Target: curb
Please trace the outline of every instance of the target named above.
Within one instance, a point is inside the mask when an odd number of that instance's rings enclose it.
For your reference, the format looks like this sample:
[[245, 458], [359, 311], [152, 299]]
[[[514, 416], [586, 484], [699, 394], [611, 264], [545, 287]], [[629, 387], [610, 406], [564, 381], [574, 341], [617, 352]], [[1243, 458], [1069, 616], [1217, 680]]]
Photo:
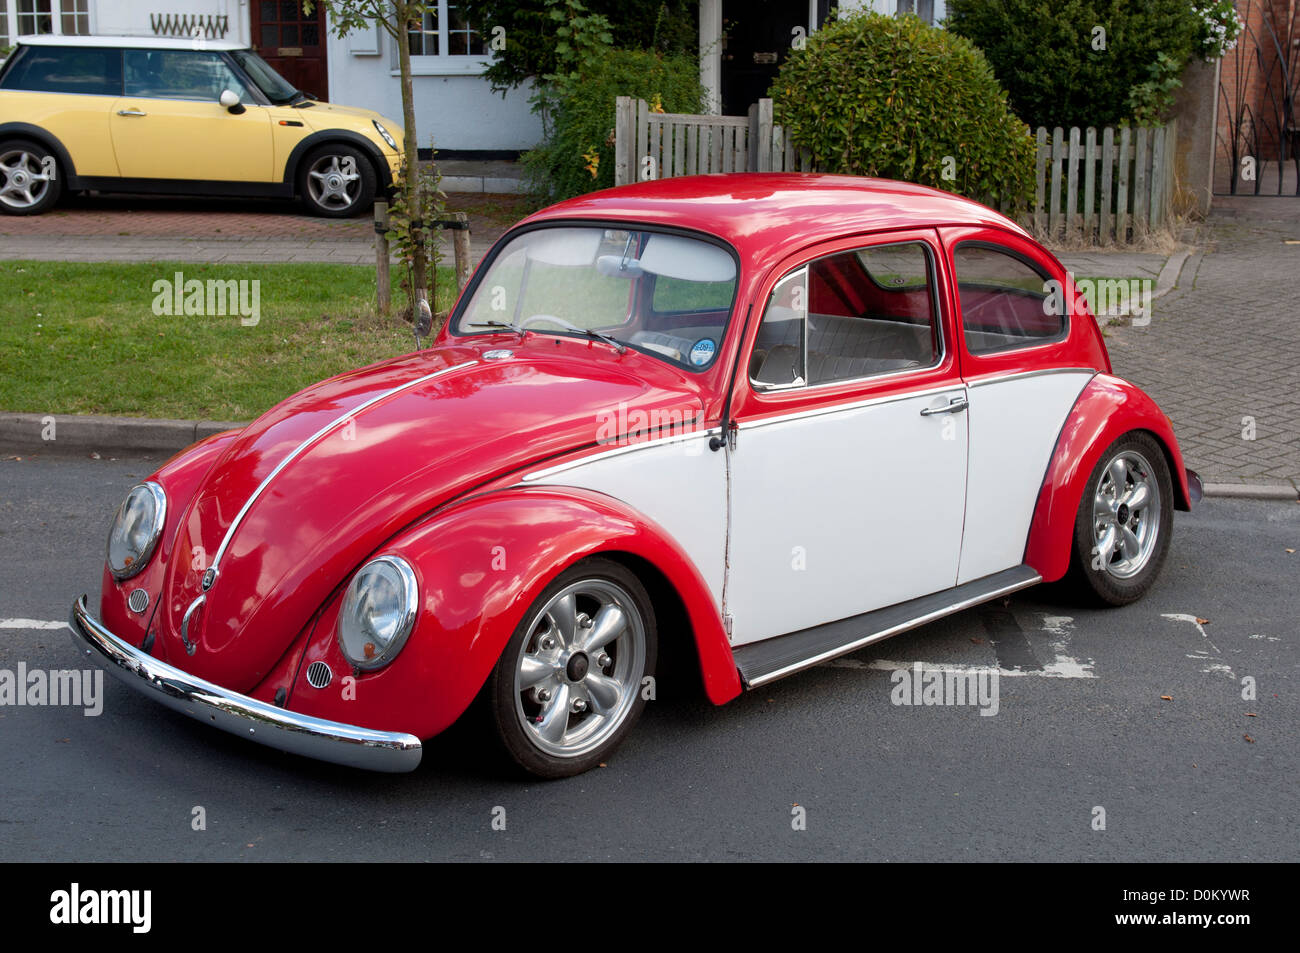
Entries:
[[2, 413], [0, 417], [0, 445], [35, 449], [80, 450], [108, 452], [147, 451], [175, 452], [216, 433], [245, 426], [232, 422], [157, 419], [86, 415], [46, 415], [26, 413]]
[[[8, 448], [89, 451], [108, 453], [142, 451], [174, 453], [217, 433], [246, 426], [242, 422], [177, 420], [85, 415], [43, 415], [27, 413], [0, 413], [0, 446]], [[1266, 501], [1300, 501], [1300, 491], [1295, 484], [1231, 484], [1206, 482], [1203, 487], [1204, 497]]]
[[1175, 253], [1169, 257], [1157, 277], [1156, 284], [1152, 297], [1154, 301], [1176, 288], [1183, 266], [1192, 254], [1192, 250], [1184, 250]]

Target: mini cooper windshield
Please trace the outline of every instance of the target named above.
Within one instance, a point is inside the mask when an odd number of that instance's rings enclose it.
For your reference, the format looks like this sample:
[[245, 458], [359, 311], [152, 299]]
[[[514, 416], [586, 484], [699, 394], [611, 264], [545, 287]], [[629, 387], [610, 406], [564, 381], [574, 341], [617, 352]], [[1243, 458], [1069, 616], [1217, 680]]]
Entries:
[[595, 226], [534, 228], [515, 237], [494, 259], [453, 327], [456, 334], [478, 334], [508, 331], [578, 336], [602, 340], [620, 350], [633, 348], [693, 371], [708, 369], [716, 359], [735, 297], [737, 269], [733, 255], [712, 242], [677, 234]]

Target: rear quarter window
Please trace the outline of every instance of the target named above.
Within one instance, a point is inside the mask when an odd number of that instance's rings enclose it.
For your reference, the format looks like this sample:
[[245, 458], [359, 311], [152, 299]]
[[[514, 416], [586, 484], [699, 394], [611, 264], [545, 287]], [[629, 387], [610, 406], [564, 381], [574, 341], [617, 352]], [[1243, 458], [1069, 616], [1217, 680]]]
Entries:
[[965, 343], [970, 354], [977, 355], [1046, 343], [1063, 337], [1066, 329], [1065, 318], [1049, 295], [1049, 276], [1011, 250], [987, 244], [971, 242], [958, 245], [953, 254]]
[[89, 95], [120, 96], [122, 91], [122, 54], [120, 49], [30, 46], [15, 54], [18, 58], [4, 74], [0, 87], [5, 89]]

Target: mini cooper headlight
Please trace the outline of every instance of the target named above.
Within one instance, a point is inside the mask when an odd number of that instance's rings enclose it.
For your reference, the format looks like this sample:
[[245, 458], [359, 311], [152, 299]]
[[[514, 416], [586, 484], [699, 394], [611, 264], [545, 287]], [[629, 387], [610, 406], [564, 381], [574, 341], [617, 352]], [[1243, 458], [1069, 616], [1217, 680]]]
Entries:
[[106, 558], [109, 570], [116, 579], [124, 580], [138, 574], [149, 562], [165, 523], [166, 511], [166, 497], [161, 487], [152, 481], [133, 487], [119, 508], [109, 533]]
[[418, 588], [415, 575], [409, 564], [400, 557], [390, 555], [379, 557], [362, 567], [353, 578], [347, 590], [338, 621], [338, 636], [344, 654], [355, 667], [362, 670], [374, 670], [390, 662], [400, 651], [415, 623], [418, 604]]
[[398, 148], [396, 141], [381, 123], [376, 120], [372, 120], [373, 125], [378, 133], [389, 146], [391, 148], [396, 151]]

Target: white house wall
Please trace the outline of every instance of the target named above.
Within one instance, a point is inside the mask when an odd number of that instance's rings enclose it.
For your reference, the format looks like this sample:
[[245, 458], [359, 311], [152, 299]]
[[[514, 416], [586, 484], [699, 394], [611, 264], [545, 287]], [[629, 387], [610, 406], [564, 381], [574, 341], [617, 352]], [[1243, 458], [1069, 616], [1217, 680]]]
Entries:
[[[492, 92], [486, 79], [472, 73], [444, 75], [417, 72], [413, 79], [419, 147], [429, 148], [431, 140], [439, 150], [523, 150], [535, 146], [541, 138], [540, 120], [530, 111], [528, 86], [509, 91], [504, 98]], [[374, 109], [400, 122], [402, 118], [400, 84], [391, 37], [386, 35], [357, 42], [351, 37], [341, 39], [331, 36], [328, 48], [329, 97], [334, 102]], [[369, 52], [378, 46], [379, 53]]]

